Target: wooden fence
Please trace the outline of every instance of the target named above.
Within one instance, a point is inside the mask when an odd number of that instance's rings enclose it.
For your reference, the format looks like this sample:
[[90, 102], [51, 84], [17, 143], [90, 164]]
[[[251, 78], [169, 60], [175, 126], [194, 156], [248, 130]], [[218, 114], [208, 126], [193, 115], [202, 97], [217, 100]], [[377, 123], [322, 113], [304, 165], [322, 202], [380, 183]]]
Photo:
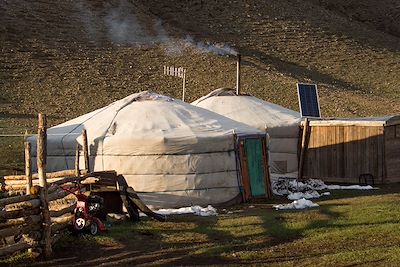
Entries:
[[0, 249], [0, 257], [11, 255], [15, 252], [30, 249], [35, 253], [42, 254], [49, 257], [52, 251], [47, 249], [58, 239], [62, 232], [72, 220], [72, 212], [76, 205], [75, 198], [70, 196], [70, 193], [60, 189], [58, 185], [54, 184], [48, 188], [47, 204], [47, 211], [49, 218], [48, 222], [44, 216], [44, 211], [45, 207], [40, 196], [44, 194], [42, 188], [33, 194], [11, 197], [0, 199], [0, 206], [2, 210], [0, 212], [0, 237], [3, 241], [3, 245]]
[[[44, 114], [39, 114], [39, 123], [37, 141], [37, 159], [38, 173], [32, 175], [31, 167], [30, 144], [25, 142], [25, 175], [5, 176], [1, 182], [1, 191], [10, 191], [21, 190], [26, 191], [24, 195], [8, 197], [0, 199], [0, 244], [0, 257], [4, 257], [9, 256], [18, 251], [25, 251], [28, 249], [37, 255], [48, 257], [52, 254], [52, 244], [61, 237], [66, 228], [72, 221], [73, 216], [72, 212], [76, 206], [76, 198], [62, 187], [71, 186], [71, 182], [77, 181], [81, 181], [89, 177], [88, 172], [89, 167], [87, 160], [84, 170], [80, 170], [79, 165], [79, 151], [77, 148], [77, 157], [74, 170], [66, 170], [58, 172], [46, 173], [46, 145], [47, 141], [46, 130], [46, 118]], [[87, 141], [84, 140], [84, 157], [88, 157], [87, 148]], [[86, 132], [83, 132], [83, 137], [85, 140]]]

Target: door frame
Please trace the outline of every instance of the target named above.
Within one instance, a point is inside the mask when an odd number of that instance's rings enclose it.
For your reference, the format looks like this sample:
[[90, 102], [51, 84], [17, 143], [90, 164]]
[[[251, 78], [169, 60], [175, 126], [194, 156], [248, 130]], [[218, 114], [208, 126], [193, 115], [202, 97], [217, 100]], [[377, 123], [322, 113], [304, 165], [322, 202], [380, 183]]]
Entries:
[[[238, 173], [240, 184], [243, 190], [241, 190], [243, 201], [245, 202], [252, 199], [259, 198], [264, 198], [271, 199], [272, 195], [270, 179], [270, 175], [268, 153], [268, 138], [266, 134], [251, 134], [249, 135], [237, 135], [235, 139], [235, 146], [237, 162]], [[246, 139], [260, 139], [262, 147], [262, 161], [263, 167], [265, 192], [265, 196], [257, 196], [259, 197], [252, 196], [250, 184], [250, 179], [248, 171], [248, 164], [245, 150], [244, 143]]]

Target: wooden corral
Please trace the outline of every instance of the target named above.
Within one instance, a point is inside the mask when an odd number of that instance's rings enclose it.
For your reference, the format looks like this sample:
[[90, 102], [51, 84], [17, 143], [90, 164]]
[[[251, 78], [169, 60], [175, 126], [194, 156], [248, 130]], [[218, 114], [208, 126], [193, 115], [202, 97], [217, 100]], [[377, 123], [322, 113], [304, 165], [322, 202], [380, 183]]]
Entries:
[[327, 182], [348, 183], [360, 183], [359, 176], [362, 174], [373, 174], [375, 184], [382, 184], [400, 182], [400, 116], [391, 116], [393, 117], [376, 118], [354, 119], [311, 120], [309, 124], [309, 139], [307, 152], [305, 156], [305, 162], [303, 178], [314, 178], [321, 179]]
[[97, 190], [97, 194], [109, 198], [107, 210], [122, 213], [122, 203], [124, 204], [132, 221], [140, 219], [138, 209], [150, 217], [164, 222], [167, 218], [150, 210], [140, 199], [132, 187], [128, 186], [125, 178], [114, 171], [89, 172], [89, 158], [86, 129], [83, 133], [83, 143], [85, 168], [81, 170], [79, 166], [79, 146], [77, 146], [75, 165], [75, 169], [46, 173], [47, 151], [47, 133], [46, 118], [45, 114], [39, 114], [39, 120], [37, 140], [37, 173], [32, 175], [30, 143], [25, 143], [25, 175], [11, 175], [0, 178], [0, 193], [9, 195], [10, 191], [25, 191], [24, 195], [12, 197], [5, 197], [0, 199], [0, 258], [11, 256], [15, 253], [30, 250], [34, 256], [39, 256], [47, 258], [52, 256], [52, 246], [63, 234], [74, 218], [73, 212], [76, 206], [76, 199], [73, 192], [77, 190], [77, 186], [87, 188], [79, 192]]

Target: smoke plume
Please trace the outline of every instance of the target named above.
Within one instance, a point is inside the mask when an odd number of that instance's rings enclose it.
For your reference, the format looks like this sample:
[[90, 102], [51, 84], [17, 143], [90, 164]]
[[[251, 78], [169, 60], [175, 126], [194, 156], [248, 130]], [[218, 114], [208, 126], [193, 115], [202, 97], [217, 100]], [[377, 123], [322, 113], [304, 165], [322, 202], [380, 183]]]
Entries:
[[178, 56], [184, 54], [187, 49], [193, 49], [201, 53], [213, 53], [219, 55], [238, 55], [237, 51], [231, 47], [225, 44], [213, 44], [208, 42], [198, 41], [196, 43], [192, 37], [188, 36], [186, 38], [177, 40], [170, 37], [162, 25], [162, 21], [158, 19], [154, 20], [149, 19], [144, 23], [138, 19], [134, 5], [126, 0], [119, 0], [116, 5], [105, 4], [105, 6], [95, 10], [89, 6], [88, 2], [80, 0], [75, 2], [75, 6], [79, 11], [79, 17], [89, 37], [93, 42], [98, 43], [99, 39], [105, 38], [115, 44], [122, 45], [151, 45], [161, 43], [164, 45], [166, 53], [172, 56]]

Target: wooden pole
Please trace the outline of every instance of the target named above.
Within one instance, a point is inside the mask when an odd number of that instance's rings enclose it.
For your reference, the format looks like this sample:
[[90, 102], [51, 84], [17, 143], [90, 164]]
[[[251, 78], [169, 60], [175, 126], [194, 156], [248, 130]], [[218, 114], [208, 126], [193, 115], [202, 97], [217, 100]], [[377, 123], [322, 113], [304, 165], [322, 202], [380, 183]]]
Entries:
[[236, 86], [236, 95], [240, 95], [240, 73], [241, 69], [240, 71], [241, 60], [241, 56], [239, 53], [237, 56], [237, 65]]
[[80, 153], [79, 148], [79, 144], [77, 144], [76, 149], [75, 165], [75, 174], [78, 178], [80, 176], [80, 172], [79, 159]]
[[183, 69], [183, 86], [182, 97], [182, 101], [185, 101], [185, 92], [186, 88], [185, 90], [186, 80], [186, 71], [187, 70]]
[[40, 186], [45, 188], [47, 186], [46, 177], [46, 168], [47, 146], [46, 144], [47, 140], [46, 118], [44, 114], [39, 113], [39, 123], [38, 127], [37, 146], [37, 164], [38, 172], [39, 184]]
[[240, 161], [239, 146], [238, 141], [237, 134], [234, 128], [233, 130], [233, 139], [235, 155], [236, 165], [236, 172], [238, 183], [240, 187], [240, 191], [242, 198], [243, 202], [246, 202], [245, 190], [244, 189], [242, 176], [240, 170], [241, 172]]
[[262, 146], [264, 166], [265, 180], [265, 186], [266, 196], [268, 199], [272, 199], [272, 195], [271, 182], [269, 164], [269, 152], [268, 154], [269, 146], [269, 135], [266, 133], [264, 138], [262, 138]]
[[4, 219], [14, 219], [31, 215], [36, 215], [40, 214], [39, 206], [35, 208], [19, 209], [18, 209], [7, 211], [3, 211], [5, 210], [0, 211], [0, 216]]
[[[50, 172], [46, 173], [46, 178], [59, 178], [66, 177], [75, 176], [75, 169], [71, 170], [65, 170], [54, 172]], [[25, 175], [12, 175], [8, 176], [4, 176], [4, 179], [6, 182], [7, 185], [7, 181], [15, 181], [19, 180], [24, 181], [26, 177]], [[34, 180], [38, 179], [38, 174], [32, 174], [32, 179]], [[83, 173], [87, 174], [84, 171], [80, 170], [81, 175]]]
[[307, 138], [309, 130], [309, 122], [308, 118], [305, 118], [304, 123], [302, 136], [301, 149], [299, 164], [298, 179], [299, 180], [301, 180], [303, 176], [304, 163], [307, 149], [308, 145]]
[[48, 204], [48, 196], [46, 176], [47, 138], [47, 128], [46, 115], [39, 113], [38, 135], [37, 138], [37, 163], [40, 191], [40, 198], [42, 207], [43, 227], [42, 243], [43, 247], [43, 255], [46, 259], [52, 254], [51, 241], [51, 236], [50, 238], [51, 230], [51, 221]]
[[22, 196], [17, 196], [4, 198], [0, 199], [0, 206], [3, 207], [6, 205], [14, 204], [16, 203], [33, 200], [36, 199], [36, 196], [32, 195], [24, 195]]
[[21, 242], [3, 247], [0, 250], [0, 257], [1, 257], [12, 254], [18, 251], [25, 250], [31, 247], [31, 245], [25, 242], [22, 242], [21, 240]]
[[25, 142], [25, 167], [26, 185], [26, 194], [29, 195], [32, 187], [32, 176], [31, 157], [31, 146], [29, 142]]
[[84, 156], [85, 164], [85, 168], [86, 172], [89, 172], [90, 168], [89, 163], [89, 155], [88, 144], [87, 133], [86, 129], [83, 129], [82, 133], [83, 145]]

